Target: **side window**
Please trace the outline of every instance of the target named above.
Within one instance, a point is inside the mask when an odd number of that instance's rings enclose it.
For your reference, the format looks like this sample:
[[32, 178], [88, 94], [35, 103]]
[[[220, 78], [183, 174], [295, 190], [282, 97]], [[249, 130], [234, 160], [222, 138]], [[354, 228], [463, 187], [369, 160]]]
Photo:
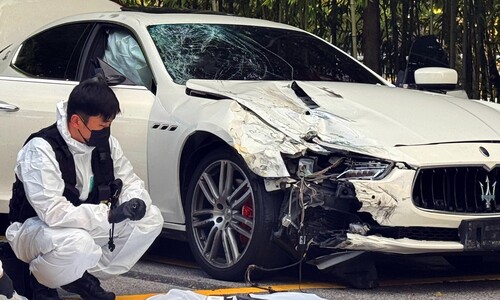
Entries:
[[26, 41], [22, 46], [13, 65], [21, 71], [30, 76], [42, 78], [68, 80], [76, 80], [78, 65], [81, 55], [84, 46], [92, 27], [90, 23], [80, 23], [60, 26], [40, 33]]

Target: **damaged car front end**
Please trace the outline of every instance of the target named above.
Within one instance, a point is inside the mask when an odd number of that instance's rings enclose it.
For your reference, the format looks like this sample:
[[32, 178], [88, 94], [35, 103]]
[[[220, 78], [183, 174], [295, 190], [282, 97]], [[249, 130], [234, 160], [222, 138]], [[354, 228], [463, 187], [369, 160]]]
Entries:
[[[281, 210], [281, 222], [273, 237], [282, 244], [287, 240], [285, 247], [298, 260], [312, 247], [316, 248], [308, 262], [323, 270], [329, 270], [335, 275], [335, 267], [349, 260], [352, 268], [346, 271], [341, 267], [337, 274], [353, 286], [364, 288], [377, 286], [373, 261], [358, 259], [363, 253], [402, 254], [429, 254], [442, 255], [457, 267], [466, 265], [470, 257], [476, 261], [484, 255], [493, 255], [499, 251], [499, 195], [496, 185], [499, 178], [498, 161], [480, 163], [480, 155], [489, 150], [499, 151], [497, 144], [491, 145], [473, 143], [466, 145], [451, 145], [451, 149], [462, 152], [462, 160], [458, 158], [453, 166], [412, 166], [403, 162], [383, 160], [350, 152], [334, 151], [335, 154], [324, 155], [312, 153], [298, 158], [285, 158], [294, 182], [281, 185], [287, 192]], [[427, 145], [421, 147], [421, 151], [443, 151], [443, 145]], [[349, 272], [357, 268], [356, 276], [349, 278]], [[479, 161], [470, 161], [473, 155]], [[453, 256], [461, 254], [468, 256]]]
[[[303, 33], [270, 28], [248, 28], [244, 26], [202, 26], [182, 25], [184, 34], [196, 40], [201, 33], [209, 31], [212, 38], [207, 44], [195, 43], [196, 47], [205, 48], [195, 61], [183, 60], [182, 70], [189, 70], [200, 76], [178, 74], [189, 96], [232, 101], [224, 124], [217, 120], [229, 135], [228, 142], [257, 177], [254, 181], [262, 180], [267, 193], [280, 193], [278, 216], [273, 220], [270, 240], [295, 260], [305, 259], [319, 268], [329, 270], [347, 261], [359, 260], [363, 253], [403, 254], [423, 254], [480, 253], [498, 249], [485, 245], [500, 240], [495, 236], [484, 241], [474, 232], [497, 227], [498, 219], [484, 224], [473, 220], [500, 216], [496, 210], [495, 186], [498, 175], [494, 168], [500, 161], [493, 153], [498, 153], [500, 134], [495, 128], [500, 128], [499, 110], [479, 102], [455, 98], [446, 94], [396, 89], [366, 68], [324, 43]], [[376, 285], [376, 275], [370, 262], [361, 260], [368, 270], [347, 281], [354, 286], [371, 287]], [[211, 233], [207, 231], [187, 237], [198, 241], [193, 252], [202, 252], [212, 245]], [[192, 213], [188, 218], [188, 228], [208, 219]], [[254, 233], [260, 221], [256, 211], [253, 215], [246, 214]], [[201, 254], [198, 259], [199, 264], [218, 264], [209, 254]], [[211, 59], [209, 66], [220, 65], [200, 70], [188, 66], [209, 61], [206, 57]], [[237, 263], [232, 257], [246, 257], [234, 249], [235, 254], [221, 260]], [[229, 278], [210, 268], [205, 268], [212, 276], [224, 279]], [[242, 252], [252, 248], [251, 244], [236, 243]], [[162, 26], [159, 30], [178, 31], [178, 26]], [[212, 49], [221, 49], [220, 43], [224, 44], [226, 56]], [[479, 150], [484, 148], [492, 154], [487, 157]], [[268, 203], [276, 196], [263, 196]], [[303, 61], [307, 61], [307, 69], [301, 69]], [[261, 234], [260, 238], [268, 239], [267, 234]], [[367, 280], [359, 280], [363, 273]], [[466, 244], [476, 244], [471, 249]], [[231, 43], [223, 39], [228, 36]]]
[[[271, 239], [296, 260], [305, 259], [320, 269], [331, 270], [347, 261], [360, 269], [360, 263], [356, 263], [364, 253], [405, 254], [449, 254], [465, 252], [481, 255], [488, 251], [498, 251], [499, 238], [493, 233], [500, 223], [498, 218], [485, 222], [483, 218], [498, 217], [496, 181], [500, 177], [496, 167], [500, 162], [494, 153], [500, 153], [499, 144], [489, 140], [498, 140], [498, 134], [491, 124], [499, 122], [494, 117], [499, 111], [486, 110], [482, 103], [441, 95], [383, 87], [340, 83], [272, 82], [263, 83], [215, 82], [192, 80], [187, 83], [188, 88], [234, 100], [241, 109], [234, 109], [233, 122], [242, 113], [246, 121], [230, 127], [235, 147], [252, 171], [262, 177], [268, 192], [281, 191], [282, 195], [279, 217]], [[376, 275], [372, 262], [362, 259], [363, 268], [351, 279], [345, 272], [339, 275], [351, 285], [364, 288], [376, 286]], [[442, 113], [438, 111], [427, 111], [426, 104], [443, 107]], [[479, 112], [488, 112], [482, 116], [490, 122], [486, 124], [478, 118]], [[383, 102], [374, 100], [389, 94]], [[358, 95], [373, 95], [369, 99]], [[460, 130], [448, 131], [446, 127]]]

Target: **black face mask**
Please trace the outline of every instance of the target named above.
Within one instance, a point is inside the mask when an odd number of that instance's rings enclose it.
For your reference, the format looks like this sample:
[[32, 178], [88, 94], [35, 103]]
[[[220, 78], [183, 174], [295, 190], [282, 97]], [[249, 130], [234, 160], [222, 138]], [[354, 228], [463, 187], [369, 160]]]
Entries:
[[91, 133], [91, 134], [88, 140], [81, 134], [80, 130], [78, 130], [83, 139], [88, 146], [94, 146], [94, 147], [103, 145], [109, 141], [110, 133], [110, 127], [106, 127], [100, 130], [93, 130], [89, 129], [81, 117], [80, 118], [85, 126]]

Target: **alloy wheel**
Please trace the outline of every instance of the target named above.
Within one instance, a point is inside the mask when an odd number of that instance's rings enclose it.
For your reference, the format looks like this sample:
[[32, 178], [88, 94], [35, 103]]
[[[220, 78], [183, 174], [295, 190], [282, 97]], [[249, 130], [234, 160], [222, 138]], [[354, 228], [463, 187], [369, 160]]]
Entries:
[[241, 168], [231, 160], [217, 160], [208, 165], [198, 178], [193, 195], [193, 203], [191, 213], [191, 224], [196, 244], [200, 252], [208, 263], [217, 268], [227, 268], [235, 264], [245, 254], [254, 231], [254, 209], [255, 202], [253, 190], [248, 178]]

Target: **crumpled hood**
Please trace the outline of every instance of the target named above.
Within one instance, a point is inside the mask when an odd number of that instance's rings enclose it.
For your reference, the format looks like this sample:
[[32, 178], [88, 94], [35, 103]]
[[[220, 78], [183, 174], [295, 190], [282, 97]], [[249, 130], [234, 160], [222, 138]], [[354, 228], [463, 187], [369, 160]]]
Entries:
[[384, 86], [331, 82], [297, 82], [293, 91], [291, 82], [260, 82], [191, 80], [187, 82], [187, 88], [224, 96], [233, 99], [256, 114], [271, 126], [298, 142], [305, 140], [313, 141], [327, 148], [331, 147], [371, 154], [379, 154], [397, 146], [449, 143], [468, 141], [500, 141], [500, 109], [495, 109], [474, 101], [444, 95]]

